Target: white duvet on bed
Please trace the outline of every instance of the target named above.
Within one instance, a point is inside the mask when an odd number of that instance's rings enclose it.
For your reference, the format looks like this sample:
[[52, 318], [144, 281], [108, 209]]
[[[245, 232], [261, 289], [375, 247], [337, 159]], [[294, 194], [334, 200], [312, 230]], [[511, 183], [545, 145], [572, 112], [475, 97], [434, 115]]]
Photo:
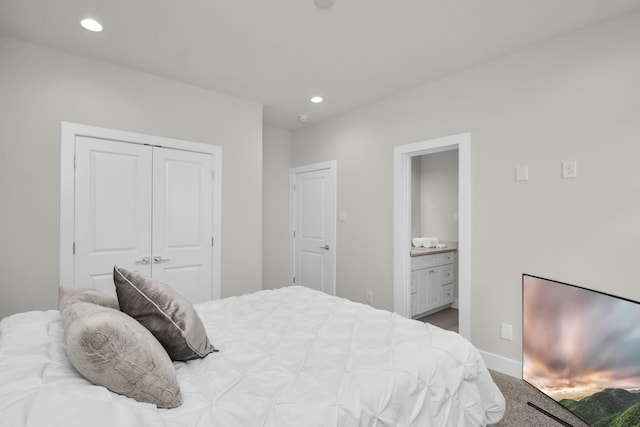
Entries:
[[401, 426], [477, 426], [498, 422], [504, 411], [504, 399], [488, 373], [477, 349], [457, 334], [383, 311], [301, 287], [285, 288], [212, 301], [195, 305], [212, 342], [219, 351], [203, 359], [174, 363], [185, 403], [177, 409], [158, 409], [150, 404], [140, 403], [90, 383], [74, 370], [66, 355], [59, 311], [30, 312], [9, 316], [0, 322], [0, 426], [128, 427], [157, 426], [260, 427]]

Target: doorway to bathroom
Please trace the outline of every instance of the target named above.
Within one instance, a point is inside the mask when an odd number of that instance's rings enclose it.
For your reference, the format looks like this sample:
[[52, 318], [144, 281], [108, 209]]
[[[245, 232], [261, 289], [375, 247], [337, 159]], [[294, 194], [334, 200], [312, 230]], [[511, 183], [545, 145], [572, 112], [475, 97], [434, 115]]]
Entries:
[[[423, 256], [411, 257], [412, 245], [412, 238], [432, 230], [428, 228], [431, 220], [442, 223], [442, 228], [432, 229], [443, 235], [442, 240], [451, 239], [450, 243], [456, 245], [455, 258], [456, 270], [455, 279], [457, 283], [458, 331], [465, 338], [470, 338], [470, 258], [469, 254], [470, 238], [470, 133], [464, 133], [395, 147], [394, 152], [394, 311], [406, 317], [412, 317], [412, 280], [415, 276], [412, 270], [425, 268], [434, 270], [433, 274], [452, 274], [444, 251], [434, 253], [444, 255], [432, 257], [438, 266]], [[457, 152], [457, 191], [453, 190], [447, 197], [449, 202], [422, 201], [418, 204], [412, 203], [423, 190], [421, 180], [420, 190], [412, 184], [423, 177], [416, 173], [419, 164], [422, 170], [423, 162], [428, 166], [431, 162], [434, 172], [436, 167], [432, 163], [438, 163], [447, 157], [453, 158]], [[451, 198], [457, 199], [457, 209], [450, 206], [436, 214], [429, 220], [422, 220], [422, 206], [450, 204]], [[441, 293], [430, 300], [453, 301], [453, 287], [446, 282], [441, 282], [445, 285], [438, 288]], [[425, 157], [438, 154], [444, 157]], [[411, 261], [421, 257], [421, 262]], [[425, 185], [425, 189], [430, 187], [431, 183]], [[418, 236], [422, 237], [439, 237], [437, 236]], [[422, 229], [424, 223], [427, 228]]]
[[458, 272], [456, 257], [458, 238], [458, 183], [459, 171], [458, 158], [459, 150], [457, 148], [411, 157], [411, 225], [412, 247], [410, 253], [412, 258], [411, 277], [411, 317], [458, 333]]

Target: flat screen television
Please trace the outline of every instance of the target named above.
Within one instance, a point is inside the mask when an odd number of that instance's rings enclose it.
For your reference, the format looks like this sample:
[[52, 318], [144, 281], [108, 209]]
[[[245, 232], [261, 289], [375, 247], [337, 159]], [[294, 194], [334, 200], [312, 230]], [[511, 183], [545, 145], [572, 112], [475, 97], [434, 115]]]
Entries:
[[630, 300], [568, 284], [524, 274], [523, 279], [523, 379], [563, 406], [591, 426], [640, 426], [640, 304]]

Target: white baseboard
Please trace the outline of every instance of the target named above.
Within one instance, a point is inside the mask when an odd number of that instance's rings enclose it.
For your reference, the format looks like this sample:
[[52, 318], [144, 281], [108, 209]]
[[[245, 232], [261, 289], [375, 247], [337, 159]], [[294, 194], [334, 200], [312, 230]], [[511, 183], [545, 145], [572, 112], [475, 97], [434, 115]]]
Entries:
[[522, 379], [522, 363], [517, 361], [512, 360], [495, 354], [480, 350], [482, 356], [487, 367], [488, 368], [513, 377], [520, 379]]

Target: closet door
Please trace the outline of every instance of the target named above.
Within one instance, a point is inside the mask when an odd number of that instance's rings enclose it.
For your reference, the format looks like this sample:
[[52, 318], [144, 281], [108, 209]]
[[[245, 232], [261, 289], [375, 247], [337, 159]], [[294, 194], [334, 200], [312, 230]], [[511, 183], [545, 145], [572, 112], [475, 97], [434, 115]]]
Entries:
[[151, 146], [132, 144], [103, 139], [77, 136], [75, 147], [75, 225], [74, 286], [95, 288], [115, 295], [112, 277], [113, 266], [116, 265], [151, 276], [151, 256], [152, 176]]
[[220, 297], [220, 168], [222, 155], [220, 147], [186, 141], [63, 122], [61, 146], [60, 241], [60, 286], [89, 287], [115, 294], [112, 276], [113, 265], [119, 266], [165, 282], [194, 302]]
[[153, 154], [153, 222], [152, 245], [152, 274], [154, 278], [169, 284], [191, 301], [198, 302], [212, 299], [212, 249], [213, 223], [212, 219], [213, 203], [213, 156], [208, 154], [154, 147]]
[[213, 299], [213, 156], [209, 154], [96, 138], [78, 137], [76, 144], [75, 189], [75, 225], [74, 286], [94, 288], [116, 295], [112, 275], [114, 265], [131, 270], [167, 283], [193, 303]]

